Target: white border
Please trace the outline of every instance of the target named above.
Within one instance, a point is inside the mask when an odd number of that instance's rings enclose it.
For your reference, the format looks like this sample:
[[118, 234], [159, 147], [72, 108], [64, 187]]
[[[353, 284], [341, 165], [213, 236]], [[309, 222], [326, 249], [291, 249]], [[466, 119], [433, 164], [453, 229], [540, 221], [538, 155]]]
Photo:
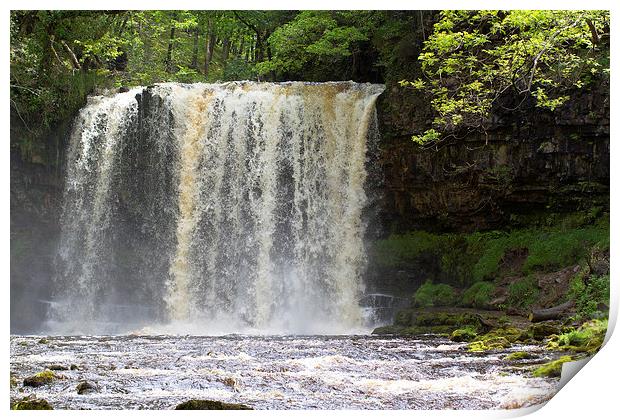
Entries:
[[[9, 9], [17, 9], [243, 9], [381, 9], [385, 10], [410, 9], [436, 10], [441, 9], [601, 9], [612, 10], [612, 34], [618, 33], [619, 27], [616, 21], [618, 8], [617, 1], [579, 0], [549, 1], [544, 2], [528, 0], [506, 2], [461, 0], [457, 1], [436, 0], [432, 2], [410, 1], [379, 1], [374, 0], [320, 1], [297, 0], [294, 4], [289, 1], [273, 0], [259, 2], [234, 0], [225, 1], [157, 0], [132, 2], [113, 0], [102, 2], [90, 1], [25, 0], [3, 2], [2, 7], [4, 12], [1, 16], [3, 27], [0, 36], [3, 51], [4, 65], [2, 69], [4, 82], [0, 83], [0, 90], [4, 98], [4, 109], [2, 115], [2, 125], [5, 135], [3, 159], [4, 164], [3, 179], [5, 198], [2, 207], [2, 254], [4, 281], [4, 305], [2, 331], [6, 341], [3, 350], [7, 371], [9, 366], [9, 291], [10, 287], [9, 250], [10, 156], [8, 152], [9, 136], [9, 32]], [[227, 419], [241, 417], [264, 418], [285, 417], [306, 418], [327, 417], [340, 420], [344, 417], [393, 418], [473, 418], [482, 419], [515, 417], [533, 412], [527, 418], [548, 420], [552, 418], [589, 420], [598, 418], [605, 419], [617, 415], [618, 401], [617, 383], [620, 371], [618, 357], [620, 346], [617, 334], [612, 334], [605, 346], [562, 390], [543, 407], [506, 411], [268, 411], [242, 412], [185, 412], [151, 411], [147, 412], [129, 411], [112, 412], [88, 411], [21, 412], [9, 411], [9, 383], [5, 380], [0, 391], [5, 409], [11, 418], [90, 418], [102, 415], [109, 418], [188, 416], [194, 418], [214, 417]], [[610, 320], [610, 331], [615, 327], [618, 310], [619, 286], [615, 270], [618, 254], [613, 244], [611, 248], [612, 272], [612, 292]], [[616, 79], [612, 79], [611, 138], [618, 132], [614, 119], [617, 100]], [[618, 51], [615, 40], [612, 44], [612, 75], [618, 70]], [[616, 216], [612, 212], [611, 223], [611, 243], [616, 244], [617, 232]], [[618, 181], [618, 169], [612, 164], [611, 173], [611, 182]], [[611, 194], [611, 207], [616, 210], [618, 201], [617, 195]], [[618, 147], [612, 139], [611, 144], [612, 156], [616, 156]], [[565, 371], [570, 370], [570, 365], [565, 365]]]

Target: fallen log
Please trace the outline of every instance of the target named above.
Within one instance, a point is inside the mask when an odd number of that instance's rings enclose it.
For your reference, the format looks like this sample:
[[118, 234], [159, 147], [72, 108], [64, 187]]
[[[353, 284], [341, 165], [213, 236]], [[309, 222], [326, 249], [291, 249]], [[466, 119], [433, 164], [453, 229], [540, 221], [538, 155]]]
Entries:
[[569, 301], [551, 308], [541, 309], [535, 309], [531, 311], [528, 318], [532, 322], [539, 322], [549, 320], [554, 320], [559, 318], [566, 314], [573, 305], [573, 301], [569, 299]]

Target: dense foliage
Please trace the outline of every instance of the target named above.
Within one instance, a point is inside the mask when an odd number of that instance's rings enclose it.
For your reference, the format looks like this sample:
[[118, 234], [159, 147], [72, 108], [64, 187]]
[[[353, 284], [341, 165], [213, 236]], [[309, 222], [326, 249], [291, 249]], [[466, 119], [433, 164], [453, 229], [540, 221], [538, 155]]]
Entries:
[[84, 102], [88, 94], [107, 89], [169, 81], [188, 82], [210, 82], [234, 80], [294, 80], [325, 81], [330, 80], [383, 81], [388, 78], [403, 77], [402, 60], [398, 59], [399, 45], [421, 43], [422, 12], [406, 11], [175, 11], [11, 11], [11, 109], [12, 147], [20, 147], [22, 156], [34, 160], [49, 145], [41, 141], [57, 124], [70, 118]]
[[436, 116], [431, 127], [421, 127], [413, 139], [422, 144], [434, 144], [446, 138], [457, 137], [461, 129], [486, 130], [496, 108], [517, 109], [529, 100], [541, 108], [553, 110], [565, 104], [572, 92], [609, 75], [609, 12], [601, 11], [426, 11], [173, 11], [78, 11], [11, 11], [11, 110], [12, 146], [19, 146], [23, 156], [32, 158], [51, 145], [40, 142], [57, 124], [73, 115], [84, 102], [87, 94], [103, 89], [168, 81], [189, 82], [209, 82], [235, 80], [304, 80], [311, 81], [348, 80], [395, 83], [425, 92]]
[[502, 106], [507, 109], [517, 109], [530, 98], [534, 99], [537, 107], [554, 110], [567, 102], [572, 91], [588, 85], [599, 76], [609, 77], [609, 11], [551, 10], [493, 11], [443, 11], [432, 33], [426, 41], [420, 59], [425, 77], [414, 80], [402, 80], [401, 85], [425, 91], [430, 95], [435, 117], [432, 128], [414, 136], [413, 140], [421, 144], [432, 144], [454, 135], [460, 129], [485, 129], [489, 125], [491, 112], [495, 107]]

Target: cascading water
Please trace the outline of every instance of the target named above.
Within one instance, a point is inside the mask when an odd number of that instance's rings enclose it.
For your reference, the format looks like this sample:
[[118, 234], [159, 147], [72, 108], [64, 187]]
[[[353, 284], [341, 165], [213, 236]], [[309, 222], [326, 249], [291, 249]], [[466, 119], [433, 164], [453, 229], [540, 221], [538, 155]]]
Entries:
[[70, 142], [60, 249], [57, 260], [56, 293], [50, 316], [52, 329], [76, 332], [121, 332], [149, 325], [167, 325], [170, 331], [210, 333], [251, 332], [300, 333], [344, 333], [361, 327], [361, 312], [358, 302], [363, 289], [361, 279], [365, 265], [363, 211], [368, 202], [365, 192], [367, 147], [377, 140], [375, 101], [384, 86], [346, 82], [312, 84], [234, 82], [222, 84], [162, 84], [147, 88], [138, 88], [110, 97], [93, 97], [77, 118]]

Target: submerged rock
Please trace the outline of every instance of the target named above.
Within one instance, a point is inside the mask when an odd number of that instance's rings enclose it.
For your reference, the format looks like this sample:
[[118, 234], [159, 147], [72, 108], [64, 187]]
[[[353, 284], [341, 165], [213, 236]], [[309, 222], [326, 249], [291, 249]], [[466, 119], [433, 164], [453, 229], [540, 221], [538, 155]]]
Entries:
[[24, 386], [37, 387], [52, 383], [54, 380], [62, 378], [60, 376], [49, 370], [41, 372], [26, 378], [22, 381]]
[[90, 382], [86, 381], [82, 381], [77, 385], [76, 389], [78, 394], [80, 395], [94, 392], [98, 391], [98, 387], [94, 384]]
[[56, 364], [54, 364], [47, 367], [48, 370], [57, 371], [61, 371], [68, 370], [68, 368], [64, 366]]
[[253, 408], [249, 406], [243, 404], [231, 403], [227, 403], [218, 401], [208, 400], [195, 400], [193, 399], [180, 404], [175, 407], [176, 410], [253, 410]]
[[11, 404], [11, 410], [53, 410], [53, 408], [49, 402], [44, 399], [35, 399], [37, 398], [31, 399], [29, 396]]

